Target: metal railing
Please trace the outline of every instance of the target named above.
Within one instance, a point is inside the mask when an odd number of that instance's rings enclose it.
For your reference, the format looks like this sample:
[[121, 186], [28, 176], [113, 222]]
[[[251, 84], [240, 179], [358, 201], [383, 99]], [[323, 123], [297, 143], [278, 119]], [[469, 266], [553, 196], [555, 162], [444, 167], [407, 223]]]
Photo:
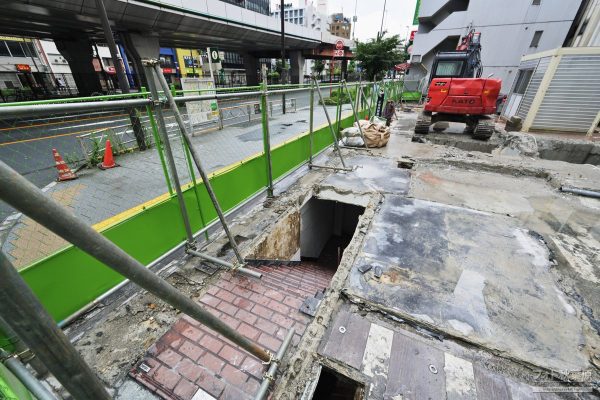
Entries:
[[[374, 107], [373, 89], [369, 85], [341, 83], [337, 85], [321, 86], [316, 81], [311, 85], [292, 85], [269, 87], [265, 84], [258, 88], [244, 88], [240, 90], [219, 90], [213, 94], [199, 94], [191, 96], [181, 96], [182, 92], [173, 93], [167, 86], [157, 64], [149, 61], [146, 66], [149, 76], [155, 75], [161, 84], [162, 92], [152, 85], [150, 92], [90, 99], [36, 102], [0, 106], [0, 119], [14, 119], [41, 116], [56, 113], [114, 112], [130, 107], [136, 107], [142, 115], [141, 119], [148, 132], [148, 141], [158, 155], [169, 195], [177, 197], [186, 234], [185, 248], [188, 253], [213, 264], [258, 278], [260, 274], [247, 268], [228, 225], [192, 137], [189, 123], [179, 108], [187, 103], [200, 101], [257, 98], [258, 102], [252, 101], [229, 107], [231, 114], [220, 112], [221, 121], [229, 121], [261, 115], [262, 133], [262, 147], [267, 160], [264, 171], [267, 183], [264, 189], [271, 196], [275, 185], [271, 169], [271, 137], [269, 125], [278, 103], [274, 100], [269, 108], [269, 97], [285, 93], [310, 92], [310, 157], [308, 161], [311, 167], [336, 168], [313, 164], [313, 118], [315, 109], [314, 92], [323, 100], [322, 89], [332, 88], [349, 93], [354, 117], [358, 119], [358, 109]], [[151, 272], [143, 265], [52, 198], [47, 196], [6, 164], [0, 161], [0, 199], [11, 205], [42, 226], [86, 252], [123, 276], [222, 335], [265, 362], [272, 362], [273, 355], [240, 334], [182, 294], [165, 281]], [[78, 355], [16, 271], [9, 259], [0, 252], [0, 268], [2, 292], [6, 307], [0, 307], [0, 312], [13, 329], [75, 398], [108, 398], [94, 374]], [[177, 167], [174, 152], [181, 147], [178, 156], [187, 160], [184, 169], [188, 171], [202, 218], [196, 175], [198, 173], [236, 257], [234, 263], [199, 252], [195, 247], [199, 232], [192, 231], [187, 204], [182, 195], [181, 164]], [[328, 107], [321, 101], [335, 147], [343, 168], [347, 168], [337, 143], [342, 107], [337, 105], [334, 118], [330, 118]], [[80, 136], [80, 140], [104, 139], [110, 136], [108, 132], [113, 127]], [[97, 299], [65, 319], [71, 321], [97, 303]], [[132, 127], [116, 125], [121, 131], [121, 139], [125, 138]], [[288, 110], [297, 108], [296, 99], [288, 99]], [[260, 395], [264, 395], [269, 386], [267, 381], [261, 387]], [[395, 89], [388, 85], [385, 89], [390, 97]], [[357, 86], [354, 99], [348, 86]], [[122, 142], [131, 145], [135, 141], [130, 138]], [[63, 357], [56, 353], [53, 346], [61, 350]], [[277, 364], [271, 363], [271, 370], [276, 370]], [[45, 339], [43, 344], [39, 344], [42, 335]], [[77, 370], [78, 379], [72, 379]], [[177, 138], [182, 142], [175, 147]], [[287, 339], [282, 350], [290, 343]], [[68, 115], [64, 119], [72, 122]]]

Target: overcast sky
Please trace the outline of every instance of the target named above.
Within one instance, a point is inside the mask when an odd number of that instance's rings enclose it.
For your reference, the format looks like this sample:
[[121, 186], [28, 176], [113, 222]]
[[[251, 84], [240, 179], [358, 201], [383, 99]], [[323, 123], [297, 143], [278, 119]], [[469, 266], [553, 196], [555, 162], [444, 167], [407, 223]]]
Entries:
[[[356, 27], [356, 38], [362, 41], [375, 37], [381, 26], [381, 22], [384, 0], [329, 0], [329, 14], [342, 11], [346, 16], [351, 18], [355, 12], [355, 3], [356, 5], [356, 13], [358, 20]], [[407, 24], [412, 31], [413, 26], [412, 23], [416, 4], [416, 0], [387, 0], [386, 11], [384, 22], [384, 30], [388, 30], [388, 34], [399, 34], [401, 38], [407, 37]], [[304, 4], [306, 0], [294, 0], [295, 5]]]

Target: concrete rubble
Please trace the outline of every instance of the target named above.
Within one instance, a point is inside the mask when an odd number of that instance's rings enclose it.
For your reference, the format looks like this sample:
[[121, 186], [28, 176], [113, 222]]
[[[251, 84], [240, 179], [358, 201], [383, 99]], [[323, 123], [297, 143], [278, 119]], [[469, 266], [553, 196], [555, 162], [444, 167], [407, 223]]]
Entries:
[[[313, 198], [362, 207], [347, 247], [338, 253], [339, 265], [325, 280], [328, 285], [314, 317], [296, 317], [296, 300], [289, 300], [287, 316], [304, 325], [285, 356], [272, 391], [272, 400], [325, 398], [318, 380], [333, 379], [329, 399], [353, 389], [344, 380], [356, 383], [356, 399], [599, 399], [600, 378], [600, 200], [559, 192], [561, 185], [600, 191], [599, 144], [501, 131], [488, 142], [478, 142], [459, 134], [463, 128], [451, 123], [444, 133], [430, 133], [424, 143], [411, 142], [416, 113], [398, 111], [387, 148], [343, 150], [352, 172], [302, 168], [277, 185], [275, 199], [256, 198], [233, 215], [232, 228], [247, 258], [276, 260], [289, 269], [302, 252], [303, 236], [312, 233], [305, 207]], [[67, 330], [80, 351], [119, 399], [155, 398], [190, 399], [232, 398], [227, 385], [236, 387], [238, 398], [254, 398], [243, 388], [256, 388], [260, 372], [237, 384], [221, 364], [218, 371], [202, 362], [204, 356], [190, 363], [221, 382], [221, 392], [187, 371], [181, 359], [189, 356], [182, 347], [168, 349], [171, 358], [164, 365], [176, 381], [165, 383], [143, 367], [149, 358], [168, 360], [160, 343], [172, 343], [173, 325], [193, 322], [166, 304], [129, 285]], [[176, 252], [156, 269], [182, 291], [202, 303], [226, 289], [238, 308], [243, 290], [249, 288], [273, 300], [284, 294], [274, 307], [285, 301], [285, 277], [277, 275], [277, 264], [252, 267], [264, 272], [263, 282], [244, 281]], [[224, 237], [216, 232], [202, 250], [215, 255], [232, 256]], [[330, 151], [319, 157], [319, 164], [339, 165], [339, 159]], [[200, 339], [187, 337], [188, 349], [206, 350]], [[244, 322], [238, 309], [232, 309], [231, 323]], [[219, 351], [220, 363], [237, 365]], [[146, 373], [153, 384], [140, 387]], [[276, 311], [263, 318], [272, 324]], [[298, 286], [308, 293], [308, 280]], [[224, 298], [215, 308], [226, 306]]]

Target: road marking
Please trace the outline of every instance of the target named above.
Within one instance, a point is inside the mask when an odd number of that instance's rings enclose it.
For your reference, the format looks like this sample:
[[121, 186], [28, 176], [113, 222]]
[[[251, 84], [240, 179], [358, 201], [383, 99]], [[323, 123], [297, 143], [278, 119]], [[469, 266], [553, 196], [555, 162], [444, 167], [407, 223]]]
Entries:
[[468, 361], [445, 352], [445, 364], [444, 368], [446, 375], [446, 382], [447, 400], [476, 400], [476, 390], [474, 372], [472, 363]]
[[30, 142], [55, 138], [76, 135], [100, 130], [97, 128], [93, 128], [95, 129], [84, 130], [70, 133], [54, 135], [52, 136], [48, 136], [36, 138], [27, 139], [15, 141], [3, 143], [0, 143], [0, 147], [5, 146], [12, 145], [20, 143]]
[[85, 121], [102, 119], [109, 118], [114, 118], [129, 115], [127, 114], [118, 114], [116, 115], [111, 115], [85, 118], [68, 121], [62, 121], [43, 123], [31, 125], [25, 125], [7, 128], [0, 128], [0, 132], [21, 129], [28, 129], [40, 127], [53, 125], [60, 124], [65, 124]]

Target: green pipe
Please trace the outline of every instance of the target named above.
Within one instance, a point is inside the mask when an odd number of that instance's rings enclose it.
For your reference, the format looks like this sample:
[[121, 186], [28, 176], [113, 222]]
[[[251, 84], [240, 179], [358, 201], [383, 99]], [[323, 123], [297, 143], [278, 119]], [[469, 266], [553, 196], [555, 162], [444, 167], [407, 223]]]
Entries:
[[[146, 108], [147, 113], [151, 125], [153, 137], [156, 144], [157, 152], [158, 152], [166, 182], [169, 192], [172, 197], [173, 194], [173, 190], [166, 164], [163, 152], [162, 143], [159, 136], [158, 132], [158, 128], [150, 105], [147, 105]], [[141, 91], [143, 94], [147, 94], [147, 91], [145, 87], [141, 87]]]

